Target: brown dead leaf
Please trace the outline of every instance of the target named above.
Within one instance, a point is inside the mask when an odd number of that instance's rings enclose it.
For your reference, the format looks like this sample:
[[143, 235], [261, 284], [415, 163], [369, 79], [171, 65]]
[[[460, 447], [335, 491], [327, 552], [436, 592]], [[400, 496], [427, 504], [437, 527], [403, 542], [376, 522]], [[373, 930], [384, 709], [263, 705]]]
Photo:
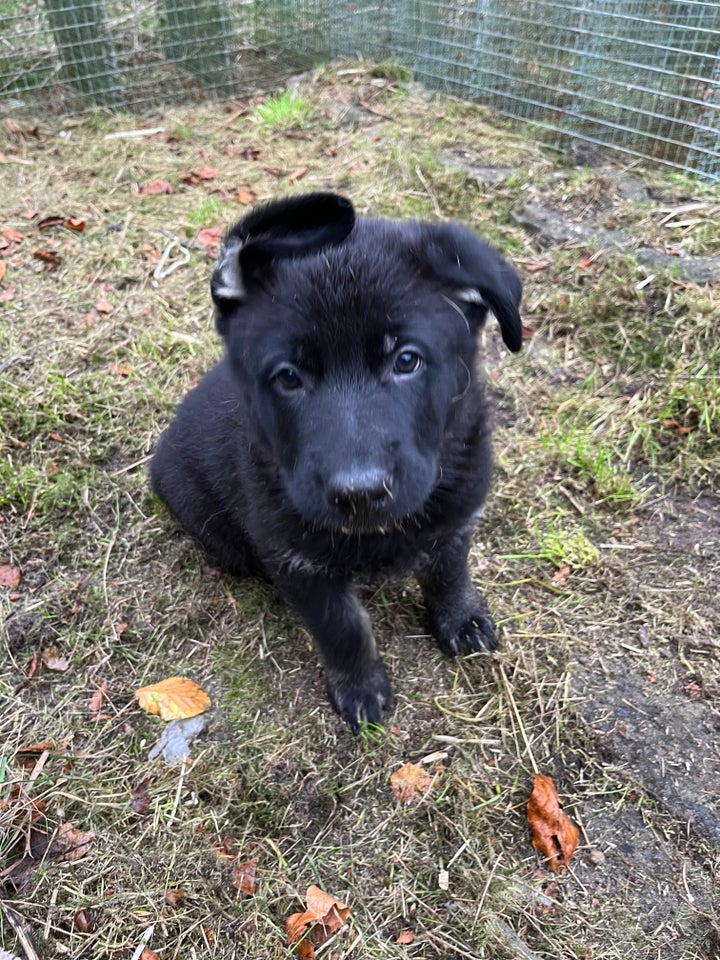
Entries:
[[552, 777], [536, 774], [534, 780], [534, 787], [526, 809], [533, 847], [546, 859], [547, 864], [552, 871], [558, 873], [565, 872], [579, 842], [579, 832], [577, 828], [562, 810]]
[[219, 244], [222, 238], [223, 230], [221, 227], [208, 227], [199, 231], [196, 238], [198, 242], [204, 246], [207, 252], [211, 254], [216, 253]]
[[417, 764], [408, 763], [389, 776], [393, 792], [400, 803], [404, 805], [420, 803], [425, 797], [432, 783], [432, 777]]
[[190, 679], [177, 677], [171, 677], [152, 685], [149, 685], [135, 691], [135, 696], [141, 708], [151, 714], [159, 714], [163, 720], [185, 719], [196, 716], [206, 711], [211, 703], [210, 698], [200, 686]]
[[185, 892], [182, 890], [168, 890], [165, 891], [164, 898], [166, 904], [174, 908], [178, 907], [185, 897]]
[[113, 312], [114, 308], [112, 304], [106, 299], [101, 297], [96, 301], [95, 305], [95, 309], [98, 313], [105, 314], [109, 314]]
[[406, 945], [411, 943], [415, 940], [415, 936], [412, 932], [408, 930], [403, 930], [397, 938], [396, 942], [399, 944]]
[[57, 215], [51, 215], [45, 217], [38, 221], [37, 226], [40, 231], [64, 225], [64, 217]]
[[191, 173], [200, 180], [211, 180], [215, 178], [219, 172], [218, 169], [206, 165]]
[[9, 302], [13, 300], [15, 295], [15, 288], [8, 288], [0, 293], [0, 302]]
[[152, 196], [157, 195], [170, 194], [174, 192], [174, 189], [169, 182], [162, 180], [154, 180], [145, 186], [140, 188], [138, 192], [140, 196]]
[[161, 960], [160, 956], [154, 951], [144, 947], [140, 955], [139, 960]]
[[63, 225], [68, 229], [75, 232], [84, 232], [86, 228], [86, 222], [82, 220], [70, 217], [66, 217], [63, 222]]
[[8, 263], [4, 260], [0, 260], [0, 283], [3, 280], [7, 270]]
[[283, 176], [283, 172], [281, 168], [273, 166], [266, 166], [262, 169], [273, 177], [279, 178]]
[[21, 573], [20, 569], [8, 563], [0, 563], [0, 587], [6, 587], [12, 589], [16, 589], [19, 585], [21, 581]]
[[296, 947], [296, 953], [299, 960], [316, 960], [316, 954], [314, 946], [310, 940], [301, 940]]
[[47, 271], [51, 271], [57, 268], [62, 263], [62, 257], [55, 251], [47, 249], [37, 249], [32, 251], [33, 257], [45, 263]]
[[327, 940], [332, 933], [344, 926], [350, 914], [350, 908], [330, 895], [325, 893], [313, 884], [307, 889], [306, 900], [307, 909], [302, 913], [294, 914], [287, 918], [285, 925], [289, 944], [294, 944], [301, 940], [310, 929], [313, 944], [319, 945]]
[[106, 680], [103, 680], [99, 687], [93, 693], [88, 703], [88, 709], [93, 718], [98, 718], [107, 692], [108, 684]]
[[529, 263], [524, 266], [527, 272], [533, 273], [541, 271], [551, 266], [550, 262], [536, 262], [532, 263]]
[[148, 785], [147, 781], [143, 781], [134, 789], [131, 805], [131, 810], [139, 815], [146, 815], [149, 811], [151, 803], [151, 797], [148, 789]]
[[307, 175], [308, 171], [308, 166], [302, 166], [296, 170], [288, 176], [288, 182], [296, 182], [302, 179]]
[[249, 896], [254, 896], [256, 888], [256, 874], [257, 864], [253, 861], [248, 861], [234, 866], [232, 870], [232, 883], [240, 892]]
[[220, 845], [215, 848], [215, 856], [220, 863], [228, 863], [236, 858], [239, 846], [238, 842], [232, 838], [228, 837], [224, 837]]
[[86, 934], [94, 932], [97, 926], [96, 915], [91, 911], [86, 909], [82, 909], [75, 912], [73, 916], [73, 925], [76, 931]]
[[44, 741], [25, 746], [22, 746], [17, 749], [17, 754], [40, 754], [46, 751], [52, 751], [56, 749], [56, 743], [53, 741]]
[[113, 373], [119, 376], [124, 377], [128, 377], [132, 372], [132, 366], [125, 364], [110, 364], [108, 369]]
[[73, 862], [87, 855], [95, 839], [95, 833], [82, 831], [69, 822], [65, 822], [60, 828], [54, 842], [54, 847], [60, 854], [58, 860], [64, 862]]
[[2, 231], [1, 236], [11, 243], [22, 243], [25, 239], [25, 235], [13, 229], [7, 229]]
[[673, 419], [662, 419], [662, 425], [667, 429], [668, 429], [677, 436], [685, 436], [697, 429], [697, 426], [686, 426]]
[[64, 672], [68, 670], [69, 666], [69, 661], [60, 655], [59, 649], [55, 646], [51, 646], [44, 649], [42, 653], [42, 660], [46, 667], [50, 670], [58, 672]]
[[565, 586], [567, 583], [571, 573], [571, 568], [566, 565], [556, 571], [551, 580], [552, 583], [557, 586]]

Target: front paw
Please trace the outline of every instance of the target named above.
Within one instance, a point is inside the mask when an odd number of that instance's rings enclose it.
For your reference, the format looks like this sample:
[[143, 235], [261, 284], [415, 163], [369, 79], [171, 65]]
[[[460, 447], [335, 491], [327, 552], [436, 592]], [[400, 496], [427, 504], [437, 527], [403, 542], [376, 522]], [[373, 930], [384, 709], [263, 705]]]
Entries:
[[357, 733], [362, 723], [381, 724], [385, 713], [391, 710], [393, 705], [392, 691], [382, 661], [377, 661], [359, 677], [342, 674], [336, 671], [327, 671], [327, 691], [330, 702], [335, 710], [345, 721], [353, 733]]
[[464, 617], [456, 619], [437, 625], [436, 636], [439, 646], [443, 652], [452, 657], [477, 652], [488, 652], [497, 649], [498, 642], [495, 624], [489, 612], [482, 604], [478, 603], [475, 608], [467, 612]]

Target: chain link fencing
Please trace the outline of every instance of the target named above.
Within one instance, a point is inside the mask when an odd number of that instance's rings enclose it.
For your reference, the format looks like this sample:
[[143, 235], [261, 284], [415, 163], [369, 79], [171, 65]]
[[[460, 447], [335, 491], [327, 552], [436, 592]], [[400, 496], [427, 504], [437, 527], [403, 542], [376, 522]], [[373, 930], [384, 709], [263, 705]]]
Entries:
[[695, 0], [462, 0], [452, 3], [435, 0], [73, 0], [0, 0], [0, 102], [5, 113], [61, 116], [91, 108], [151, 112], [167, 104], [239, 96], [272, 88], [294, 73], [339, 57], [391, 60], [407, 67], [425, 86], [488, 105], [502, 115], [530, 123], [547, 138], [604, 146], [720, 181], [720, 3]]

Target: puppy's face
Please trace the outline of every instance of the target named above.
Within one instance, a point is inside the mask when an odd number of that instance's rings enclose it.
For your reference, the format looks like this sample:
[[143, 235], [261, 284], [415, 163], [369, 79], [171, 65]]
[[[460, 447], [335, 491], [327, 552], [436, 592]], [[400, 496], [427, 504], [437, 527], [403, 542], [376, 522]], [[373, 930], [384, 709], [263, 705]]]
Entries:
[[[436, 259], [444, 252], [431, 249], [442, 237], [421, 225], [359, 220], [345, 240], [300, 258], [265, 258], [250, 285], [245, 274], [242, 300], [227, 310], [227, 299], [216, 294], [240, 288], [224, 254], [213, 284], [231, 362], [244, 396], [252, 437], [276, 468], [282, 491], [305, 521], [315, 527], [352, 532], [385, 531], [422, 511], [438, 479], [440, 452], [451, 437], [458, 409], [465, 402], [474, 402], [473, 366], [477, 331], [489, 307], [478, 291], [439, 275]], [[493, 269], [503, 262], [495, 255], [487, 261]], [[519, 300], [519, 280], [508, 299]]]

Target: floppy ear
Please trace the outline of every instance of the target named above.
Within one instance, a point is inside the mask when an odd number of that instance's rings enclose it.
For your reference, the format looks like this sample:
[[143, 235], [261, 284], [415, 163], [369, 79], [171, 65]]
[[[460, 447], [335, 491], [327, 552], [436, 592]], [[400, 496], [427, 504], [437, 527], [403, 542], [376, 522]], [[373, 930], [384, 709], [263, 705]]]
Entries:
[[522, 344], [522, 325], [519, 310], [522, 292], [522, 283], [518, 274], [495, 250], [483, 242], [471, 231], [456, 224], [423, 225], [425, 243], [424, 258], [439, 279], [453, 289], [454, 298], [481, 310], [480, 323], [484, 321], [489, 310], [498, 320], [505, 345], [513, 352], [520, 351]]
[[290, 198], [269, 203], [254, 210], [230, 230], [225, 240], [211, 283], [211, 294], [216, 307], [217, 326], [221, 333], [226, 333], [229, 312], [246, 298], [247, 292], [272, 260], [300, 257], [340, 243], [346, 238], [354, 226], [355, 216], [353, 207], [349, 200], [333, 193], [312, 193], [296, 198]]

